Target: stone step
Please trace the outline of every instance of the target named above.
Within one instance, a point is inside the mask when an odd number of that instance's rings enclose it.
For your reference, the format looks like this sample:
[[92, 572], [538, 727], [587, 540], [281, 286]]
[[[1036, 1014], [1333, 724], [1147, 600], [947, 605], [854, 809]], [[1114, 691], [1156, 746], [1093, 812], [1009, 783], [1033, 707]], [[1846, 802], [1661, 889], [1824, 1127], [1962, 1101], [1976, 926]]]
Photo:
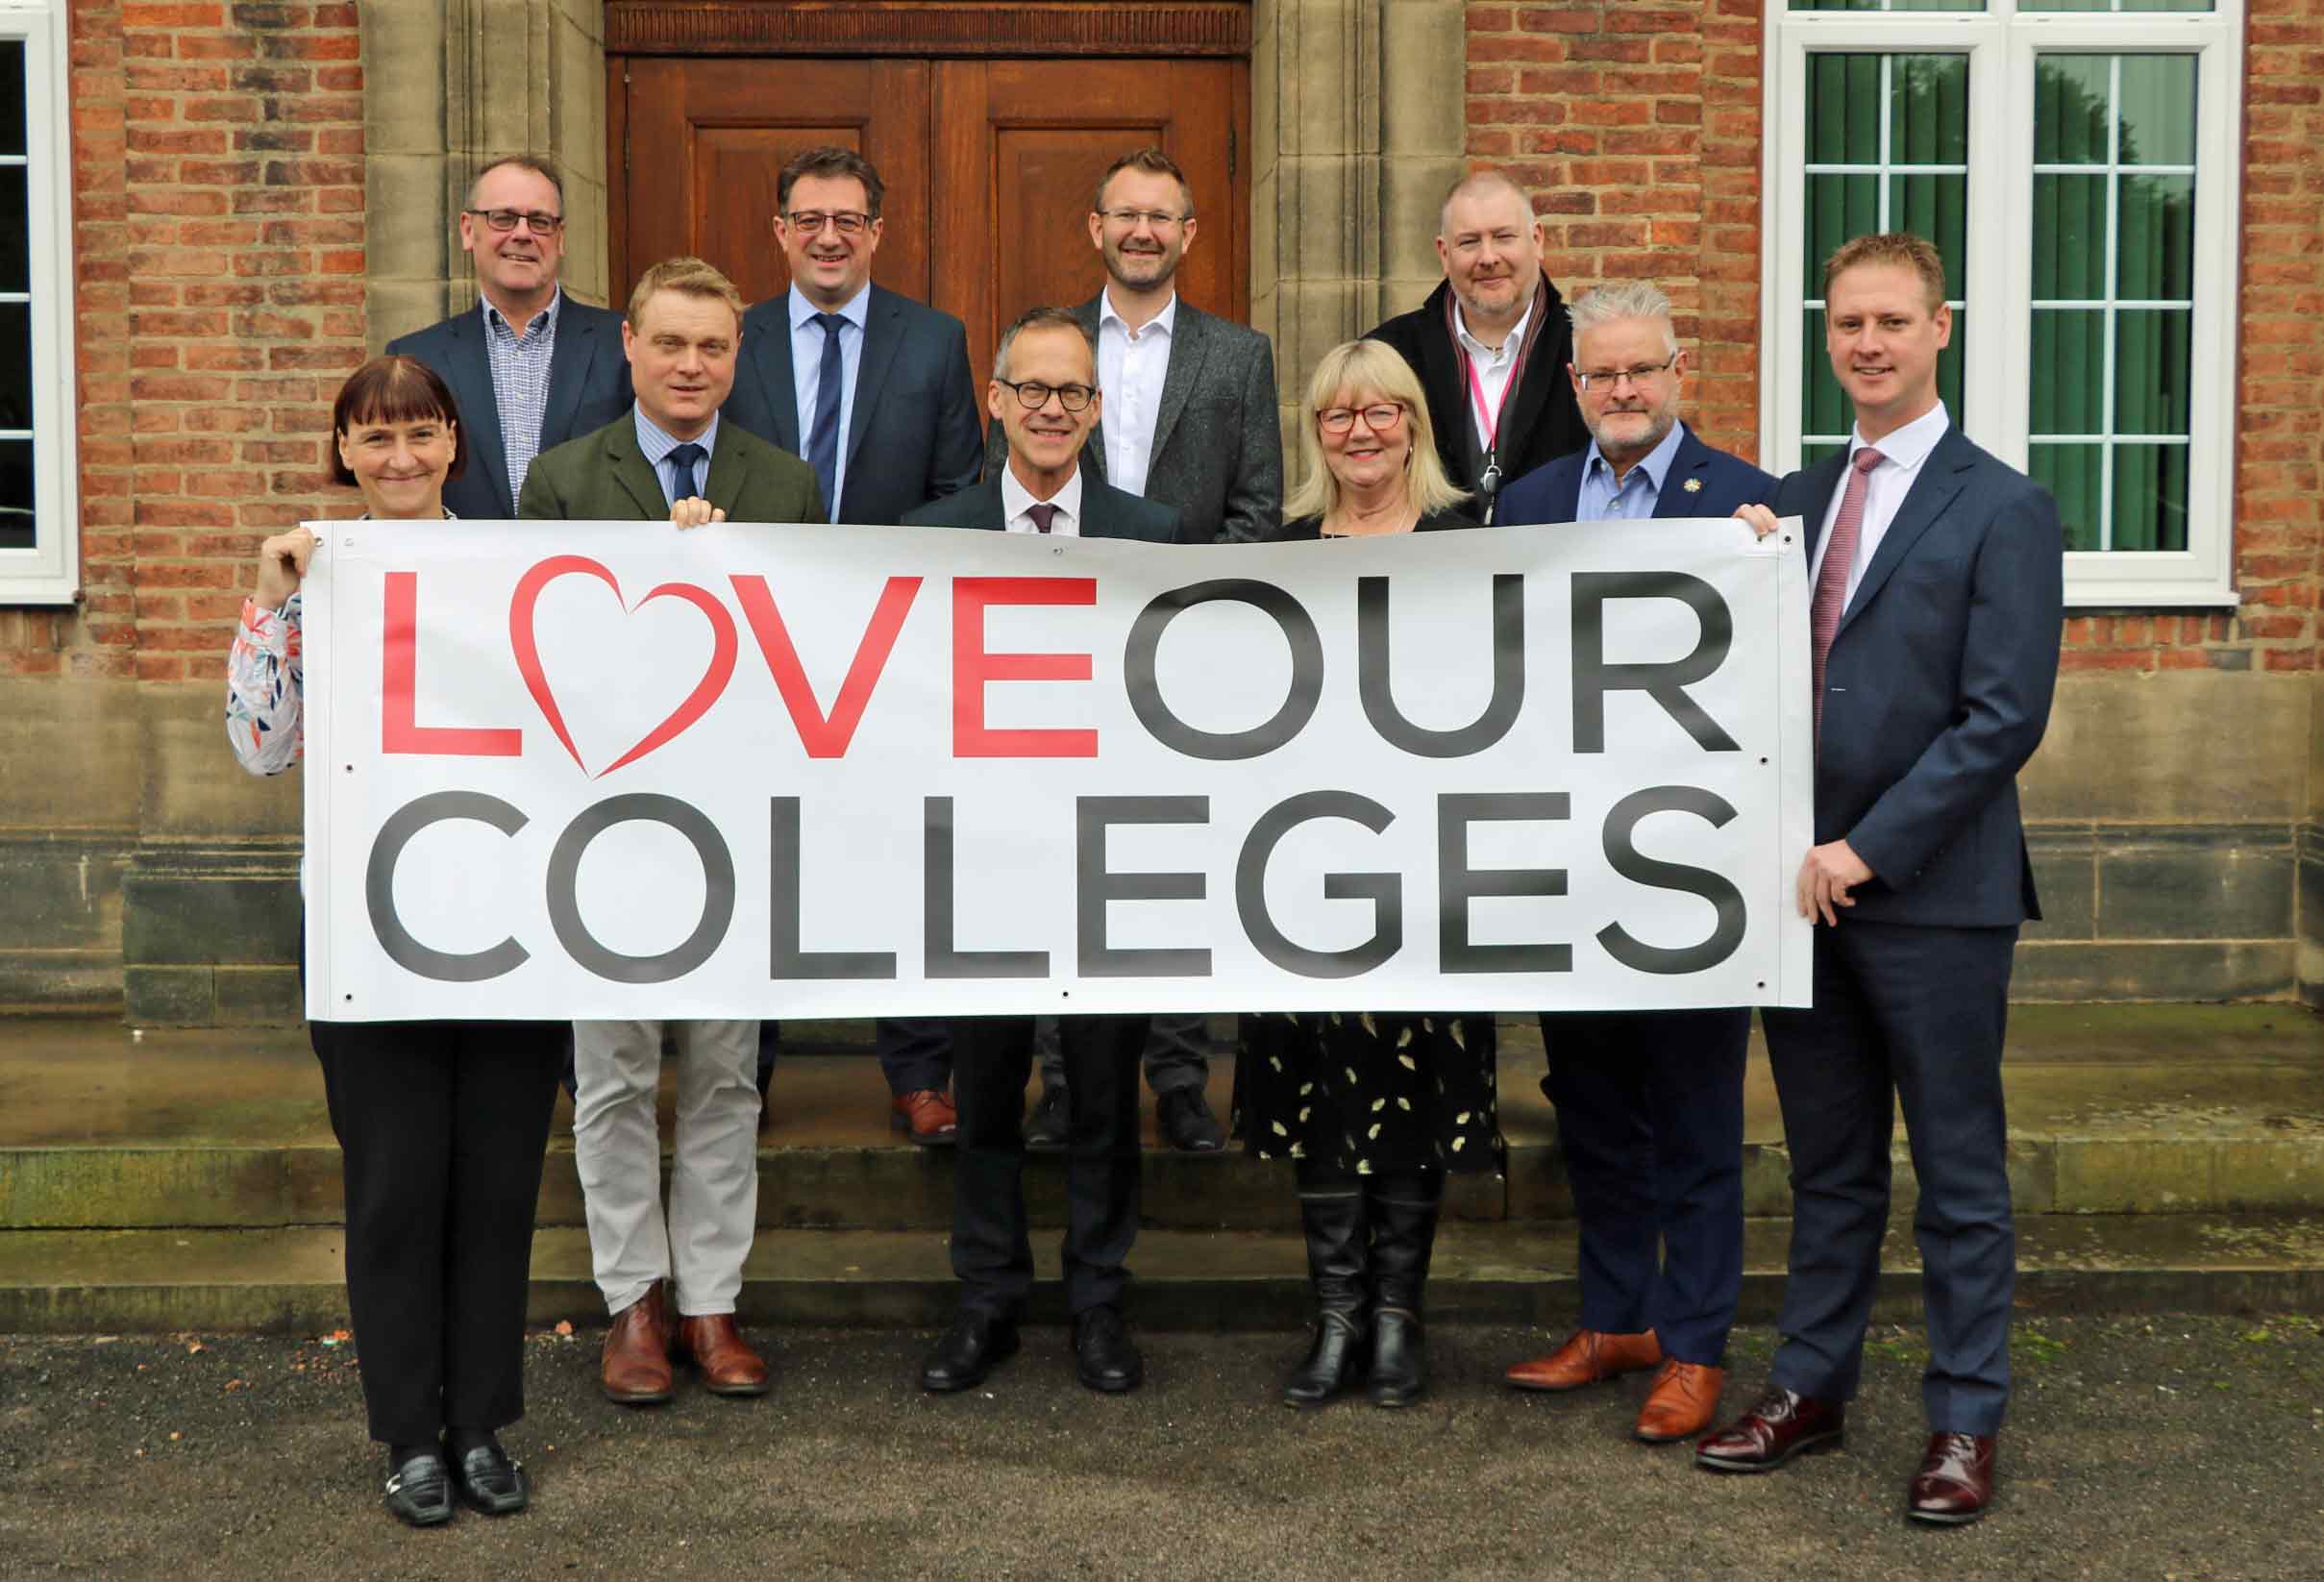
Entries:
[[[316, 1335], [347, 1324], [339, 1231], [320, 1227], [0, 1232], [0, 1333], [92, 1333], [250, 1330]], [[2324, 1214], [2285, 1215], [2036, 1216], [2019, 1221], [2017, 1306], [2029, 1312], [2314, 1311], [2324, 1304]], [[760, 1234], [746, 1268], [739, 1312], [751, 1324], [940, 1326], [957, 1298], [942, 1237], [922, 1232], [782, 1230]], [[1144, 1327], [1183, 1330], [1296, 1327], [1307, 1310], [1302, 1248], [1296, 1237], [1272, 1233], [1149, 1230], [1134, 1248], [1133, 1318]], [[1579, 1301], [1570, 1226], [1466, 1223], [1446, 1224], [1439, 1239], [1427, 1302], [1438, 1320], [1570, 1327]], [[535, 1242], [529, 1317], [534, 1324], [603, 1322], [582, 1230], [545, 1228]], [[1763, 1218], [1747, 1223], [1743, 1319], [1771, 1322], [1780, 1304], [1787, 1224]], [[1911, 1239], [1891, 1236], [1875, 1313], [1884, 1322], [1918, 1323], [1918, 1276]], [[1038, 1238], [1034, 1319], [1063, 1321], [1054, 1242]]]

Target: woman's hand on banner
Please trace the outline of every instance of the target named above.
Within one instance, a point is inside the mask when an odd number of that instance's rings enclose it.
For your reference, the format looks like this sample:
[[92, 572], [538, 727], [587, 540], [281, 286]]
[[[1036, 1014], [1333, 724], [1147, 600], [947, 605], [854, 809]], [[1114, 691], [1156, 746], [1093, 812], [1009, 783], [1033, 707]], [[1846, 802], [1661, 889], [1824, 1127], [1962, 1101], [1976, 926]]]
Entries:
[[261, 543], [256, 602], [262, 609], [279, 610], [299, 588], [318, 542], [315, 535], [303, 526], [266, 538]]

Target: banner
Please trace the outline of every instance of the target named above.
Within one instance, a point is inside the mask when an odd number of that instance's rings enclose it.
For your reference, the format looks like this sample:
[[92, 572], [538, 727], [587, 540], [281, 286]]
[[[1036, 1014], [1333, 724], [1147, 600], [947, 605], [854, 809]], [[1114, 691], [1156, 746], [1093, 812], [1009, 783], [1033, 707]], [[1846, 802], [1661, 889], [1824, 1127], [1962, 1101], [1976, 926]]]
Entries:
[[1812, 827], [1806, 592], [1795, 547], [1719, 519], [1505, 529], [1264, 546], [1186, 547], [951, 530], [824, 526], [328, 521], [306, 587], [308, 1011], [327, 1019], [799, 1017], [1131, 1011], [1620, 1009], [1809, 1003], [1810, 935], [1790, 899]]

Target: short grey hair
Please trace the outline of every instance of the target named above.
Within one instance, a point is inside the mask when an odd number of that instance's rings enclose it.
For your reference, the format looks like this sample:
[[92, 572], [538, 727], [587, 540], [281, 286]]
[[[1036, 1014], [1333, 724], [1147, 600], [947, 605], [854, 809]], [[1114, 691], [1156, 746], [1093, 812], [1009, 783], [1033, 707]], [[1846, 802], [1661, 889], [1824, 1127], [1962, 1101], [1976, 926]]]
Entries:
[[1657, 320], [1662, 324], [1666, 356], [1676, 358], [1679, 348], [1671, 321], [1672, 308], [1668, 296], [1650, 281], [1624, 281], [1595, 286], [1570, 306], [1568, 311], [1576, 342], [1584, 332], [1620, 320], [1637, 319]]
[[1036, 328], [1056, 328], [1071, 329], [1089, 346], [1092, 370], [1091, 382], [1093, 389], [1099, 385], [1097, 371], [1098, 357], [1096, 337], [1089, 328], [1070, 309], [1060, 307], [1035, 307], [1024, 312], [1001, 333], [996, 352], [993, 375], [995, 381], [1007, 382], [1010, 352], [1014, 341], [1022, 332]]

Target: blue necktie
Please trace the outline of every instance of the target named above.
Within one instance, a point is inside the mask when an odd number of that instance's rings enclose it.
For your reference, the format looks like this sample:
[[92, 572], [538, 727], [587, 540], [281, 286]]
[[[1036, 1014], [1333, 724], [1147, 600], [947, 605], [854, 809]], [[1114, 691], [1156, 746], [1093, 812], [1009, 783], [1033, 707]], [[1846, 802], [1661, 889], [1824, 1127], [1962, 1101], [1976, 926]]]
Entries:
[[839, 314], [818, 313], [811, 320], [825, 331], [826, 337], [819, 369], [815, 407], [806, 457], [817, 479], [828, 519], [836, 522], [840, 512], [835, 491], [841, 409], [842, 358], [840, 329], [847, 321]]
[[700, 496], [702, 492], [695, 468], [708, 454], [700, 443], [687, 442], [678, 445], [669, 452], [666, 457], [675, 468], [676, 491], [672, 498], [672, 503], [688, 498]]

